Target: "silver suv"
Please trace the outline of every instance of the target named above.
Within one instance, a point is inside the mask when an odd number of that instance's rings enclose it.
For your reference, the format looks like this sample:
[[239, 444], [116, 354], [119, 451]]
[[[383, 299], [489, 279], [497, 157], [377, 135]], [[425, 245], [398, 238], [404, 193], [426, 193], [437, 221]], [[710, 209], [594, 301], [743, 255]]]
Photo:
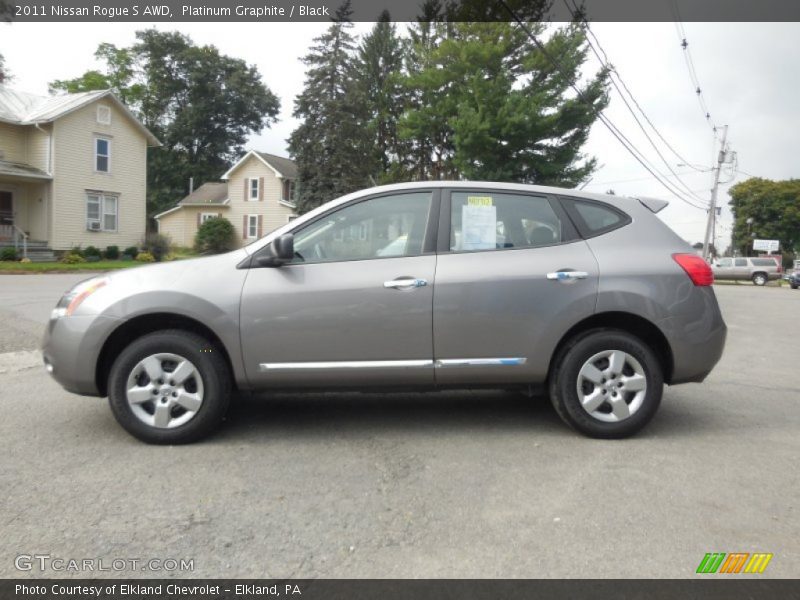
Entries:
[[463, 182], [428, 182], [377, 187], [343, 197], [310, 212], [244, 248], [222, 255], [137, 268], [87, 280], [65, 294], [54, 309], [42, 348], [47, 371], [70, 392], [107, 397], [116, 419], [132, 435], [151, 443], [186, 443], [208, 435], [223, 420], [232, 391], [410, 389], [493, 387], [546, 390], [561, 418], [584, 435], [614, 439], [637, 432], [655, 415], [664, 385], [703, 381], [722, 355], [726, 330], [713, 289], [711, 268], [653, 214], [667, 203], [524, 185]]
[[720, 280], [731, 280], [752, 281], [755, 285], [763, 286], [770, 280], [775, 280], [781, 277], [782, 270], [779, 259], [767, 257], [724, 257], [716, 259], [712, 266], [714, 277]]

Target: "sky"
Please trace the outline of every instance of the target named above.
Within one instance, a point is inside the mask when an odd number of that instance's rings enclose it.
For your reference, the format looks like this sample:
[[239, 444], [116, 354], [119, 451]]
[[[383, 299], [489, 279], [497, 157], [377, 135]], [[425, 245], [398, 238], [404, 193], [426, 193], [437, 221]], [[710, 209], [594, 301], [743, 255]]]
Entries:
[[[800, 113], [797, 109], [800, 66], [800, 23], [685, 23], [684, 29], [708, 110], [717, 126], [728, 125], [729, 149], [738, 153], [738, 174], [725, 167], [717, 200], [723, 211], [716, 228], [716, 244], [722, 250], [729, 244], [732, 220], [728, 205], [727, 187], [752, 175], [773, 179], [796, 178], [800, 173]], [[281, 99], [281, 113], [277, 124], [251, 137], [248, 147], [287, 156], [286, 139], [298, 123], [291, 116], [295, 96], [302, 90], [305, 69], [301, 61], [313, 39], [326, 29], [326, 23], [77, 23], [16, 23], [0, 25], [0, 51], [14, 77], [13, 87], [28, 92], [46, 94], [48, 81], [77, 77], [90, 68], [100, 68], [93, 55], [99, 43], [108, 42], [122, 46], [132, 44], [136, 30], [152, 26], [162, 30], [178, 29], [199, 44], [214, 44], [224, 53], [256, 65], [270, 89]], [[679, 178], [697, 197], [692, 202], [707, 206], [713, 181], [711, 169], [720, 148], [696, 98], [675, 23], [595, 23], [591, 27], [608, 58], [658, 131], [681, 156], [675, 156], [651, 130], [650, 134], [670, 168], [680, 177], [674, 176], [647, 140], [616, 91], [612, 91], [611, 102], [604, 115], [673, 183]], [[619, 195], [660, 197], [671, 203], [658, 215], [690, 244], [703, 239], [707, 211], [689, 206], [656, 181], [598, 120], [593, 127], [583, 152], [598, 159], [599, 168], [583, 189], [601, 194], [611, 189]], [[588, 75], [599, 67], [593, 55], [583, 68]], [[372, 24], [356, 23], [355, 34], [366, 33]], [[680, 165], [686, 160], [696, 168]]]

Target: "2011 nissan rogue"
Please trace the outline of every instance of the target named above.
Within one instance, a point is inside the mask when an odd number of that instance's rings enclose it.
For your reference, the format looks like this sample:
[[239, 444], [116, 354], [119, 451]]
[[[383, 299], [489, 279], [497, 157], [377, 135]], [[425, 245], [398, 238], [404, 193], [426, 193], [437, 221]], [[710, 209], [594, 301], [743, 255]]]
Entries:
[[560, 417], [575, 429], [592, 437], [619, 438], [640, 430], [657, 412], [664, 383], [702, 382], [720, 358], [727, 333], [713, 289], [711, 268], [654, 215], [667, 203], [527, 185], [465, 182], [424, 182], [371, 188], [327, 203], [244, 248], [221, 255], [129, 269], [82, 282], [60, 299], [47, 328], [43, 348], [45, 367], [66, 390], [83, 395], [108, 396], [113, 415], [130, 434], [150, 443], [186, 443], [210, 434], [222, 421], [234, 389], [267, 392], [274, 390], [522, 387], [544, 384]]

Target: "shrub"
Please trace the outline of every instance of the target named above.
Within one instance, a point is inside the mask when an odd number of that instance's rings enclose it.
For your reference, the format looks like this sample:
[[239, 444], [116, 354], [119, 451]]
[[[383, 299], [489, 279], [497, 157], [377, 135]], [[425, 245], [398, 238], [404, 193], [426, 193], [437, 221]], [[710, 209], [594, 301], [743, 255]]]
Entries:
[[200, 227], [195, 237], [195, 246], [198, 252], [214, 254], [224, 252], [231, 249], [234, 235], [234, 228], [230, 221], [222, 217], [207, 219]]
[[77, 253], [71, 251], [64, 254], [60, 260], [61, 263], [68, 264], [74, 264], [85, 263], [86, 259], [81, 255]]
[[155, 261], [159, 261], [169, 253], [170, 245], [170, 241], [168, 237], [164, 235], [156, 233], [152, 233], [146, 235], [142, 245], [142, 250], [151, 254]]
[[132, 259], [135, 259], [139, 252], [138, 248], [131, 246], [133, 247], [129, 247], [124, 250], [123, 254], [128, 256]]
[[4, 247], [0, 252], [0, 261], [17, 261], [18, 257], [16, 249], [11, 247]]
[[120, 254], [119, 247], [115, 245], [111, 245], [106, 247], [105, 254], [105, 258], [111, 260], [117, 260]]
[[80, 246], [73, 246], [68, 252], [67, 250], [67, 254], [83, 257], [85, 256], [83, 251]]
[[19, 261], [22, 263], [26, 263], [24, 264], [30, 263], [32, 262], [30, 258], [26, 257], [24, 257]]
[[139, 262], [155, 262], [154, 256], [150, 252], [144, 251], [146, 252], [141, 252], [136, 256], [135, 260]]
[[100, 256], [92, 254], [86, 256], [85, 259], [86, 262], [98, 262], [101, 260], [101, 256]]
[[90, 245], [83, 251], [83, 257], [88, 258], [94, 256], [99, 258], [102, 255], [100, 250], [94, 246]]

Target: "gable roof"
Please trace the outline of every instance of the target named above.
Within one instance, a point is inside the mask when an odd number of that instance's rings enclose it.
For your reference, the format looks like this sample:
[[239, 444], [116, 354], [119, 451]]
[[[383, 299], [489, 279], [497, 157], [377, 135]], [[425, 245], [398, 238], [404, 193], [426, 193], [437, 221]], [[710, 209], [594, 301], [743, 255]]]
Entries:
[[209, 182], [200, 186], [184, 198], [178, 204], [181, 206], [211, 205], [219, 205], [224, 204], [228, 197], [228, 184], [224, 182]]
[[253, 156], [257, 158], [274, 172], [277, 177], [288, 179], [295, 179], [297, 176], [297, 168], [295, 162], [288, 158], [262, 152], [250, 150], [226, 172], [220, 179], [226, 180], [229, 179], [230, 175], [234, 171], [249, 158]]
[[0, 84], [0, 121], [18, 125], [31, 125], [41, 123], [49, 123], [91, 103], [104, 98], [110, 101], [128, 117], [145, 136], [150, 146], [161, 146], [160, 142], [156, 138], [110, 90], [102, 90], [70, 94], [64, 94], [53, 96], [40, 96], [12, 89], [7, 86]]

